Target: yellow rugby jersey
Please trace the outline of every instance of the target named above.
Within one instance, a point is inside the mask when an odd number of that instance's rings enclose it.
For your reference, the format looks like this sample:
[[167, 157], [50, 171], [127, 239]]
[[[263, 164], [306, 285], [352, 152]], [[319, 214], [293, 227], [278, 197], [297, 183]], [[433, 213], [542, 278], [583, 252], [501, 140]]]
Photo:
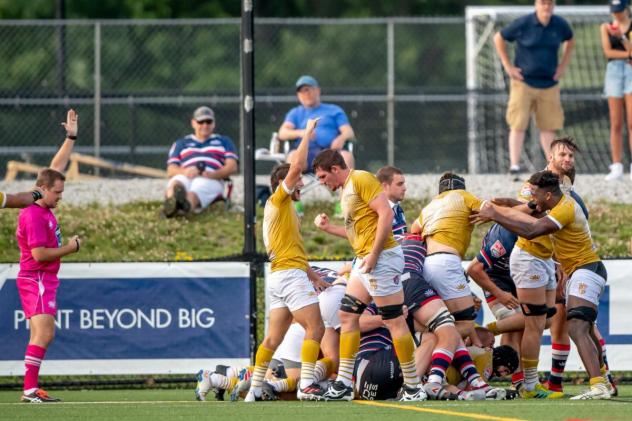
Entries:
[[[543, 259], [547, 259], [551, 257], [553, 253], [553, 244], [549, 235], [543, 235], [530, 240], [519, 236], [516, 245], [516, 246], [532, 255]], [[522, 187], [518, 195], [518, 200], [522, 201], [526, 203], [532, 200], [532, 187], [530, 183], [525, 182]], [[568, 181], [570, 184], [570, 179]]]
[[5, 193], [0, 191], [0, 208], [4, 208], [6, 206], [6, 202], [7, 198]]
[[[344, 219], [346, 234], [349, 241], [357, 257], [364, 257], [371, 252], [376, 235], [378, 218], [378, 214], [369, 207], [369, 203], [379, 195], [382, 191], [381, 185], [376, 177], [372, 174], [366, 171], [356, 170], [352, 170], [349, 175], [343, 186], [341, 197], [341, 206]], [[389, 229], [389, 236], [383, 247], [384, 251], [398, 245], [395, 241], [392, 234]]]
[[308, 267], [308, 262], [300, 232], [300, 222], [291, 198], [291, 192], [283, 181], [268, 200], [264, 208], [263, 229], [263, 240], [270, 259], [272, 272], [290, 269], [299, 269], [307, 271]]
[[421, 213], [417, 221], [421, 227], [423, 237], [430, 237], [434, 240], [442, 244], [456, 249], [459, 253], [461, 257], [463, 257], [469, 245], [474, 225], [470, 223], [469, 217], [473, 210], [479, 210], [482, 202], [479, 198], [464, 190], [451, 190], [438, 194], [428, 205], [422, 209]]
[[549, 211], [547, 216], [561, 229], [552, 234], [553, 244], [555, 251], [556, 258], [561, 264], [563, 269], [569, 276], [574, 272], [577, 267], [600, 261], [600, 259], [596, 253], [592, 241], [591, 234], [587, 219], [578, 203], [571, 197], [564, 194], [558, 204]]
[[[491, 350], [487, 350], [479, 347], [471, 346], [467, 348], [470, 353], [477, 371], [486, 383], [492, 375], [493, 365], [493, 355]], [[451, 365], [446, 372], [446, 380], [448, 384], [457, 386], [464, 381], [460, 372]]]

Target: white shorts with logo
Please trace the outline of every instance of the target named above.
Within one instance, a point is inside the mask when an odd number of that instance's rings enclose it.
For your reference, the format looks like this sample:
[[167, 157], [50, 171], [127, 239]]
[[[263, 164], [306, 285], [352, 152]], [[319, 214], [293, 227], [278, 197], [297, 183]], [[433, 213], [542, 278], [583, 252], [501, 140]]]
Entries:
[[574, 296], [589, 301], [597, 306], [599, 305], [599, 299], [605, 287], [606, 281], [603, 277], [592, 271], [587, 269], [576, 269], [566, 283], [566, 296]]
[[179, 173], [170, 179], [167, 185], [168, 189], [174, 182], [178, 182], [184, 186], [187, 192], [194, 192], [199, 199], [201, 208], [205, 208], [211, 204], [218, 196], [222, 196], [224, 193], [224, 185], [222, 181], [200, 176], [191, 179]]
[[318, 304], [318, 298], [315, 290], [305, 271], [298, 269], [289, 269], [272, 272], [269, 276], [265, 292], [269, 295], [270, 309], [287, 307], [292, 312], [312, 304]]
[[368, 273], [362, 273], [359, 268], [362, 262], [362, 258], [358, 258], [354, 259], [351, 276], [360, 279], [366, 289], [372, 297], [376, 296], [379, 297], [392, 295], [402, 290], [402, 284], [401, 277], [404, 267], [404, 258], [401, 246], [397, 246], [392, 248], [382, 251], [372, 272]]
[[555, 265], [552, 259], [544, 259], [534, 256], [518, 247], [514, 247], [510, 256], [510, 273], [517, 289], [531, 289], [543, 287], [547, 290], [555, 290], [557, 285], [555, 274]]
[[443, 300], [447, 300], [471, 296], [472, 293], [469, 287], [461, 262], [461, 258], [455, 254], [447, 253], [435, 253], [427, 256], [424, 263], [423, 272], [424, 279], [428, 282]]

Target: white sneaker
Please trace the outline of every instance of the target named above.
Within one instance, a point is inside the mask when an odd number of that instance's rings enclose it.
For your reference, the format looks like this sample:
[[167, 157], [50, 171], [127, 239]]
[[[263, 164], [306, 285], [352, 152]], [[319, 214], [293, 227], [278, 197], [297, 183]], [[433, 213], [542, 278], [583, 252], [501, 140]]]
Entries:
[[621, 163], [614, 163], [609, 166], [610, 172], [605, 178], [606, 181], [612, 181], [619, 180], [623, 178], [623, 164]]
[[605, 383], [603, 384], [598, 384], [591, 386], [591, 388], [583, 393], [582, 394], [571, 397], [570, 400], [602, 400], [612, 398]]
[[196, 374], [197, 384], [196, 388], [194, 392], [195, 394], [196, 400], [201, 401], [205, 401], [206, 396], [211, 388], [209, 377], [211, 373], [209, 370], [201, 370]]
[[256, 396], [256, 395], [253, 389], [251, 388], [248, 392], [245, 398], [244, 397], [244, 402], [251, 402], [260, 401], [262, 400], [261, 396]]

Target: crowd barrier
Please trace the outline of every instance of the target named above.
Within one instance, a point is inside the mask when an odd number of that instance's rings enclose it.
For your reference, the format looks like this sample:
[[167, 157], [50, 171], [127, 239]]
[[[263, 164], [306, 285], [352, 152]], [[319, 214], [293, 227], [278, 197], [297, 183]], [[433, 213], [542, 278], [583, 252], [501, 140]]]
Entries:
[[[144, 263], [62, 264], [59, 276], [58, 304], [56, 337], [46, 356], [42, 369], [44, 375], [193, 373], [202, 368], [213, 367], [217, 364], [247, 365], [250, 358], [250, 291], [249, 264], [238, 262], [222, 263]], [[17, 265], [0, 265], [0, 375], [22, 375], [24, 368], [23, 360], [29, 332], [16, 287]]]

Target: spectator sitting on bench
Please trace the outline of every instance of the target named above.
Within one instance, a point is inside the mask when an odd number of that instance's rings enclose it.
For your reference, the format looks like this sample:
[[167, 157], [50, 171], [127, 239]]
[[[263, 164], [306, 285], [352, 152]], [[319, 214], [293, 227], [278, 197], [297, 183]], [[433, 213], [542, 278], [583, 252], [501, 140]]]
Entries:
[[235, 146], [230, 138], [214, 133], [215, 125], [215, 118], [213, 110], [205, 105], [195, 110], [191, 123], [194, 133], [178, 140], [171, 146], [167, 163], [167, 173], [170, 178], [166, 189], [163, 213], [168, 218], [175, 216], [179, 212], [186, 214], [192, 211], [199, 212], [224, 195], [224, 180], [238, 171], [238, 156]]

